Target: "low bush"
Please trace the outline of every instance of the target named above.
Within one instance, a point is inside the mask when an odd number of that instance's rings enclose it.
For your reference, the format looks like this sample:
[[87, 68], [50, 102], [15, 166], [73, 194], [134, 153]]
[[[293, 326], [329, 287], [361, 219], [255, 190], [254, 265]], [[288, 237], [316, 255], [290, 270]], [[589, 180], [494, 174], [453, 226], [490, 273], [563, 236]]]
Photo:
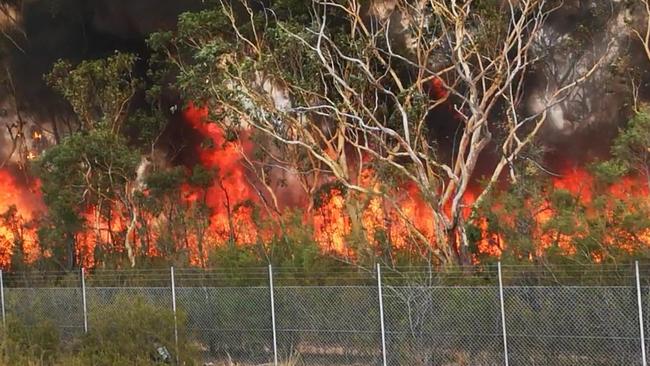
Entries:
[[89, 333], [63, 340], [59, 330], [52, 322], [45, 320], [39, 321], [30, 326], [14, 318], [9, 318], [3, 331], [0, 346], [0, 366], [80, 366], [85, 365], [102, 366], [125, 365], [143, 366], [158, 365], [191, 365], [200, 364], [196, 360], [196, 350], [190, 344], [184, 331], [185, 317], [183, 313], [177, 313], [177, 323], [179, 327], [179, 339], [177, 348], [174, 333], [174, 312], [150, 303], [143, 298], [118, 295], [105, 305], [97, 306], [89, 313]]
[[2, 340], [0, 343], [0, 365], [46, 365], [53, 364], [60, 352], [61, 343], [58, 330], [52, 322], [45, 320], [40, 321], [32, 326], [26, 324], [13, 317], [9, 317], [2, 335]]

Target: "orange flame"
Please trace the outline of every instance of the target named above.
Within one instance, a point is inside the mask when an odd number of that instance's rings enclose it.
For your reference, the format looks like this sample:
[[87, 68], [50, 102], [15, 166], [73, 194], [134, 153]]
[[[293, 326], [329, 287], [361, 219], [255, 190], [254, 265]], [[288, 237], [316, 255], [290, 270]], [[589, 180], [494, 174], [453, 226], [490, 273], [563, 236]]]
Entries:
[[[250, 145], [242, 146], [236, 142], [227, 140], [224, 131], [216, 124], [208, 121], [208, 109], [191, 106], [184, 111], [184, 116], [187, 123], [209, 142], [208, 147], [199, 147], [197, 152], [201, 163], [204, 167], [215, 171], [215, 178], [212, 184], [205, 193], [205, 204], [212, 210], [210, 223], [209, 242], [213, 244], [222, 244], [232, 240], [239, 244], [247, 244], [256, 242], [258, 235], [258, 230], [253, 218], [253, 210], [249, 202], [256, 202], [252, 188], [247, 179], [242, 161], [242, 150], [250, 150]], [[190, 242], [191, 263], [196, 264], [201, 263], [201, 258], [205, 259], [208, 248], [204, 248], [201, 254], [196, 245], [197, 238], [192, 238]], [[196, 204], [201, 196], [197, 188], [185, 185], [183, 189], [187, 202], [191, 204]]]
[[[207, 109], [191, 106], [184, 111], [185, 122], [208, 142], [196, 150], [199, 164], [214, 172], [214, 180], [206, 187], [196, 187], [186, 184], [181, 187], [181, 202], [190, 210], [204, 204], [209, 208], [209, 222], [205, 231], [184, 233], [177, 249], [187, 249], [190, 264], [203, 265], [211, 249], [226, 243], [244, 245], [267, 241], [277, 232], [263, 228], [258, 221], [257, 207], [260, 203], [257, 191], [247, 175], [241, 154], [252, 151], [252, 143], [244, 137], [231, 142], [222, 128], [208, 120]], [[522, 203], [532, 214], [531, 240], [536, 244], [532, 255], [543, 255], [548, 248], [557, 247], [565, 254], [575, 254], [578, 241], [586, 239], [591, 229], [576, 215], [582, 215], [590, 220], [605, 220], [606, 231], [602, 240], [603, 251], [591, 253], [593, 261], [604, 260], [608, 247], [631, 251], [640, 246], [650, 246], [650, 228], [626, 229], [616, 222], [618, 205], [630, 212], [636, 212], [650, 205], [648, 185], [632, 176], [623, 178], [605, 189], [611, 199], [601, 200], [603, 190], [586, 169], [565, 169], [559, 178], [554, 178], [548, 188], [552, 191], [566, 190], [579, 206], [569, 219], [576, 222], [567, 229], [554, 225], [559, 213], [549, 195], [538, 202], [528, 201]], [[440, 227], [433, 210], [415, 184], [404, 183], [393, 189], [389, 198], [356, 194], [350, 198], [341, 188], [335, 187], [323, 193], [318, 207], [305, 215], [305, 221], [313, 224], [315, 241], [323, 250], [351, 257], [355, 255], [348, 242], [354, 224], [350, 209], [362, 209], [355, 213], [368, 243], [375, 246], [381, 237], [394, 249], [407, 249], [415, 242], [436, 246]], [[17, 244], [21, 243], [29, 263], [42, 256], [37, 240], [35, 225], [31, 224], [44, 209], [38, 187], [26, 187], [19, 184], [8, 170], [0, 170], [0, 244], [0, 267], [9, 267]], [[93, 255], [98, 247], [109, 252], [123, 253], [127, 239], [140, 253], [150, 256], [160, 255], [155, 246], [141, 247], [147, 242], [156, 242], [155, 222], [159, 218], [152, 213], [139, 212], [141, 220], [152, 226], [146, 235], [136, 230], [129, 230], [128, 210], [116, 203], [107, 213], [91, 206], [84, 214], [86, 229], [76, 235], [76, 255], [84, 267], [97, 266], [99, 259]], [[472, 188], [463, 196], [462, 222], [471, 222], [478, 231], [477, 248], [479, 254], [498, 257], [508, 248], [508, 236], [491, 225], [490, 219], [474, 215], [471, 208], [478, 194]], [[490, 212], [498, 216], [499, 224], [511, 228], [517, 226], [517, 219], [497, 203]], [[379, 185], [372, 170], [366, 169], [362, 175], [360, 185], [371, 188]], [[438, 99], [446, 96], [442, 82], [434, 80], [431, 91]], [[361, 207], [347, 206], [349, 198], [362, 202]]]
[[0, 267], [8, 269], [17, 244], [21, 244], [25, 256], [24, 260], [28, 263], [34, 262], [40, 255], [40, 249], [38, 243], [36, 229], [30, 222], [35, 219], [39, 212], [44, 210], [41, 200], [40, 189], [37, 182], [31, 187], [20, 185], [8, 170], [0, 170], [0, 212], [0, 257]]

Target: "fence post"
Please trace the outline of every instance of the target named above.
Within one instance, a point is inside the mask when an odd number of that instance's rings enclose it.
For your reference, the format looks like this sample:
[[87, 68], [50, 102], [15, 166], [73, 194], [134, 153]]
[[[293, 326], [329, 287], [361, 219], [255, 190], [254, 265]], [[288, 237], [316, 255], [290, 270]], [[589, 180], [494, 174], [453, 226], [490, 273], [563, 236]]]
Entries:
[[635, 261], [635, 271], [636, 283], [637, 295], [638, 309], [639, 325], [641, 342], [642, 360], [642, 365], [647, 366], [646, 351], [644, 331], [644, 321], [642, 307], [642, 299], [640, 282], [639, 269], [638, 261]]
[[383, 366], [387, 366], [386, 344], [385, 335], [384, 311], [383, 304], [382, 284], [381, 273], [381, 268], [379, 263], [377, 263], [377, 274], [378, 290], [379, 304], [380, 316], [381, 332], [382, 350]]
[[81, 273], [82, 295], [83, 308], [84, 326], [84, 332], [87, 333], [88, 331], [88, 324], [87, 303], [86, 296], [85, 275], [85, 268], [81, 267]]
[[268, 268], [269, 277], [270, 299], [271, 305], [272, 327], [273, 344], [274, 360], [274, 365], [277, 366], [278, 364], [277, 340], [276, 329], [275, 309], [274, 298], [274, 293], [273, 274], [272, 265], [269, 265]]
[[503, 339], [504, 353], [504, 358], [505, 366], [509, 366], [509, 361], [507, 341], [507, 336], [505, 316], [504, 296], [502, 275], [501, 266], [500, 260], [497, 265], [498, 271], [499, 286], [500, 300], [501, 318]]
[[3, 272], [0, 268], [0, 298], [2, 315], [2, 319], [3, 327], [6, 325], [5, 304], [4, 289]]
[[174, 321], [174, 337], [176, 352], [176, 359], [177, 365], [179, 362], [179, 354], [178, 335], [177, 312], [176, 297], [175, 276], [174, 272], [174, 268], [172, 265], [170, 268], [171, 283], [172, 301], [172, 306]]

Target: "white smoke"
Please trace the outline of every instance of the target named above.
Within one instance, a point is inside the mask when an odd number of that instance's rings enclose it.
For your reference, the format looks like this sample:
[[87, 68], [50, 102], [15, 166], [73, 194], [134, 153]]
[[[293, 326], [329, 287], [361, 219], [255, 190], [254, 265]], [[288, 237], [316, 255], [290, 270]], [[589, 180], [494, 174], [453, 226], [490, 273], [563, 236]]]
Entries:
[[5, 164], [17, 164], [38, 157], [44, 149], [55, 144], [55, 137], [51, 129], [52, 125], [47, 121], [41, 121], [27, 112], [22, 111], [19, 117], [14, 104], [8, 99], [0, 101], [0, 165]]
[[[603, 124], [615, 124], [620, 122], [619, 111], [625, 97], [625, 90], [607, 91], [616, 88], [620, 84], [610, 70], [617, 60], [623, 56], [629, 44], [630, 34], [629, 20], [632, 15], [626, 7], [617, 5], [621, 1], [614, 0], [608, 4], [592, 1], [588, 4], [581, 4], [581, 9], [591, 10], [595, 7], [606, 7], [610, 15], [601, 15], [609, 18], [604, 29], [593, 30], [590, 38], [582, 37], [574, 32], [568, 32], [559, 28], [567, 25], [562, 22], [551, 22], [546, 25], [534, 50], [535, 54], [544, 56], [541, 66], [533, 77], [538, 81], [529, 90], [526, 105], [529, 112], [535, 114], [547, 110], [547, 120], [542, 134], [547, 137], [569, 136], [576, 132], [585, 130]], [[577, 88], [570, 88], [568, 93], [551, 100], [558, 89], [586, 75], [597, 62], [601, 64], [589, 78], [579, 84]], [[566, 4], [568, 11], [561, 7], [554, 16], [561, 18], [564, 12], [571, 11], [571, 6]]]

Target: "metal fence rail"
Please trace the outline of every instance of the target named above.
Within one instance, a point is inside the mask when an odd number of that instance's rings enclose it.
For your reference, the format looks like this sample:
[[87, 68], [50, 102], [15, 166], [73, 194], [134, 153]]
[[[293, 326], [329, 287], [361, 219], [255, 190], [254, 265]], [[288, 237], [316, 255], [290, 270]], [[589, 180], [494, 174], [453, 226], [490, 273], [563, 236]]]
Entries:
[[[157, 308], [181, 312], [184, 328], [200, 347], [206, 361], [231, 360], [241, 365], [279, 364], [291, 359], [305, 365], [592, 365], [646, 365], [647, 334], [650, 329], [650, 287], [646, 281], [641, 281], [637, 265], [633, 274], [615, 277], [619, 283], [597, 284], [548, 284], [526, 278], [523, 284], [498, 271], [496, 279], [485, 274], [486, 282], [471, 281], [467, 285], [443, 283], [456, 282], [452, 275], [442, 281], [431, 281], [432, 277], [395, 281], [395, 277], [382, 278], [381, 269], [372, 272], [373, 282], [350, 283], [348, 276], [339, 286], [334, 279], [321, 283], [295, 285], [280, 273], [275, 282], [272, 269], [253, 273], [254, 284], [243, 284], [234, 276], [215, 285], [208, 272], [190, 271], [170, 271], [165, 277], [156, 272], [131, 272], [131, 282], [108, 286], [99, 273], [96, 278], [81, 271], [78, 280], [68, 277], [51, 286], [44, 280], [31, 281], [32, 286], [0, 272], [0, 298], [3, 323], [6, 317], [14, 317], [29, 325], [48, 319], [67, 337], [79, 336], [93, 327], [91, 314], [97, 315], [120, 299], [140, 298]], [[174, 334], [178, 343], [178, 325], [174, 316]]]

